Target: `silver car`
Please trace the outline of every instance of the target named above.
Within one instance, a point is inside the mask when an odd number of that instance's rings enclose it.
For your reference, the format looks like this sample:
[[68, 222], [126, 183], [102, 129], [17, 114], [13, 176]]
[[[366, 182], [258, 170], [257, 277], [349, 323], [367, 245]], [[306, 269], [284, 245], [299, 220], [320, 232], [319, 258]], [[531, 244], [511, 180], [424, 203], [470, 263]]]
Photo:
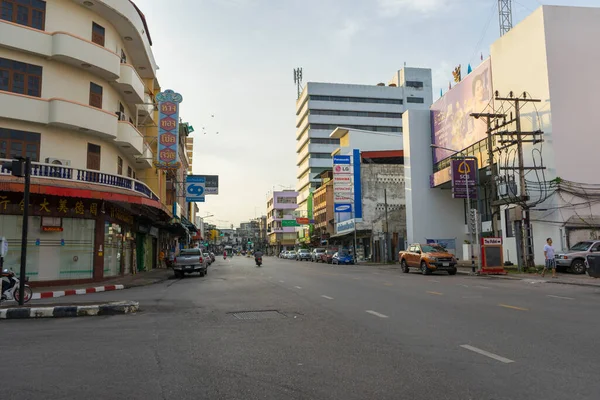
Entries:
[[557, 269], [567, 269], [576, 274], [581, 274], [585, 273], [586, 269], [585, 261], [587, 256], [592, 253], [600, 252], [600, 241], [595, 241], [591, 240], [587, 241], [578, 242], [567, 251], [558, 253], [556, 254], [555, 259]]
[[208, 260], [210, 257], [205, 257], [201, 250], [197, 248], [193, 249], [185, 249], [181, 250], [180, 254], [175, 257], [173, 270], [176, 277], [181, 278], [187, 273], [198, 272], [202, 278], [207, 273], [208, 265]]

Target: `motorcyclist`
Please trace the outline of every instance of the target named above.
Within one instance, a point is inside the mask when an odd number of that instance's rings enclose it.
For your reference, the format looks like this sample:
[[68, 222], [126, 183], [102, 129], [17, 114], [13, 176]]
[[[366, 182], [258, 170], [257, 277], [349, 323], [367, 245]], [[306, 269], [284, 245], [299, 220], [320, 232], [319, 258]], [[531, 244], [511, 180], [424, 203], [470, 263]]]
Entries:
[[5, 291], [11, 288], [12, 284], [11, 285], [11, 280], [9, 279], [13, 272], [8, 269], [3, 269], [1, 272], [0, 277], [1, 282], [2, 280], [2, 285], [0, 293], [0, 295], [3, 295]]
[[263, 252], [259, 249], [255, 251], [254, 254], [255, 261], [260, 258], [261, 260], [263, 256]]

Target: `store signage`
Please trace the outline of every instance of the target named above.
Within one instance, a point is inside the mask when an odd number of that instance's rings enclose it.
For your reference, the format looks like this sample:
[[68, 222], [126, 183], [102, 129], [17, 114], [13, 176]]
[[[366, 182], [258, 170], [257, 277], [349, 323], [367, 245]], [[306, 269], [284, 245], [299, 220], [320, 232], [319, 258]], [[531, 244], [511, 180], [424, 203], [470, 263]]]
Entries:
[[353, 171], [353, 169], [351, 165], [335, 165], [334, 164], [333, 169], [334, 176], [338, 174], [345, 175], [351, 175]]
[[355, 221], [354, 219], [350, 219], [336, 224], [336, 234], [342, 234], [350, 232], [355, 230]]
[[334, 191], [334, 203], [351, 203], [354, 201], [354, 197], [352, 193], [335, 193]]
[[485, 245], [498, 246], [502, 245], [502, 238], [500, 237], [489, 237], [485, 238], [482, 238], [482, 244]]
[[333, 165], [350, 165], [351, 163], [351, 156], [347, 155], [336, 155], [334, 156], [333, 157]]
[[205, 177], [205, 195], [218, 195], [219, 181], [219, 176], [217, 175], [199, 175]]
[[470, 158], [456, 158], [451, 160], [451, 172], [452, 192], [453, 198], [466, 199], [477, 199], [477, 190], [476, 186], [477, 182], [477, 160]]
[[42, 226], [41, 230], [44, 232], [62, 232], [63, 230], [63, 228], [59, 226]]
[[178, 169], [181, 165], [178, 159], [179, 113], [179, 105], [182, 101], [182, 95], [171, 90], [167, 90], [156, 95], [158, 103], [159, 114], [158, 127], [158, 145], [157, 158], [154, 162], [155, 167], [159, 169]]
[[340, 204], [335, 204], [334, 207], [334, 212], [338, 213], [345, 212], [352, 212], [352, 204], [350, 203], [342, 203]]
[[335, 175], [333, 178], [334, 185], [341, 184], [352, 184], [352, 176], [350, 175]]
[[309, 219], [307, 218], [296, 218], [296, 222], [301, 225], [308, 225], [309, 223]]
[[353, 186], [349, 185], [345, 186], [334, 186], [334, 193], [349, 193], [349, 194], [353, 193]]
[[197, 175], [188, 175], [186, 178], [186, 186], [185, 184], [186, 192], [186, 202], [205, 202], [205, 177]]
[[281, 222], [281, 226], [284, 227], [295, 227], [300, 226], [296, 220], [282, 220]]

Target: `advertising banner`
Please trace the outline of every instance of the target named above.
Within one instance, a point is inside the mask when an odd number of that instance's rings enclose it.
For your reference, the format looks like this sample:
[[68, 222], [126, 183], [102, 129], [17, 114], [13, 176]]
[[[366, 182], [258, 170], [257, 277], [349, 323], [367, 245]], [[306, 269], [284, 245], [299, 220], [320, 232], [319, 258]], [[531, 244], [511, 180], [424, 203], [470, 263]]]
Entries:
[[158, 103], [159, 114], [158, 125], [158, 149], [154, 163], [155, 167], [159, 169], [178, 169], [181, 165], [178, 159], [179, 104], [182, 102], [182, 95], [171, 90], [167, 90], [156, 95]]
[[333, 157], [333, 165], [350, 165], [351, 163], [351, 156], [347, 155], [336, 155], [334, 156]]
[[451, 159], [451, 172], [452, 192], [453, 198], [467, 199], [465, 198], [476, 199], [477, 197], [477, 160], [475, 159], [463, 158]]
[[340, 203], [334, 205], [334, 212], [337, 213], [352, 212], [352, 204], [350, 203]]
[[333, 180], [334, 181], [334, 185], [337, 184], [346, 184], [351, 185], [352, 183], [352, 176], [350, 175], [334, 175]]
[[[475, 119], [469, 114], [484, 112], [492, 100], [493, 93], [490, 58], [489, 58], [469, 74], [459, 83], [431, 106], [432, 126], [432, 143], [439, 146], [460, 151], [486, 138], [487, 127], [483, 118]], [[453, 152], [438, 148], [434, 149], [433, 162], [436, 163], [451, 156]]]
[[334, 191], [334, 203], [353, 203], [354, 199], [354, 197], [352, 193], [335, 193]]
[[334, 193], [343, 193], [352, 194], [353, 192], [353, 186], [349, 185], [334, 185]]
[[186, 202], [205, 202], [205, 176], [188, 175], [186, 178], [186, 182], [185, 186], [186, 192]]
[[334, 165], [333, 167], [333, 171], [334, 175], [352, 175], [353, 171], [353, 169], [351, 165]]
[[205, 177], [205, 194], [208, 195], [216, 195], [218, 194], [219, 182], [219, 176], [217, 175], [200, 175]]
[[337, 223], [336, 226], [336, 234], [342, 234], [354, 231], [355, 227], [355, 221], [354, 219], [350, 219], [345, 221]]
[[301, 225], [295, 220], [282, 220], [281, 222], [281, 226], [284, 227], [297, 227]]

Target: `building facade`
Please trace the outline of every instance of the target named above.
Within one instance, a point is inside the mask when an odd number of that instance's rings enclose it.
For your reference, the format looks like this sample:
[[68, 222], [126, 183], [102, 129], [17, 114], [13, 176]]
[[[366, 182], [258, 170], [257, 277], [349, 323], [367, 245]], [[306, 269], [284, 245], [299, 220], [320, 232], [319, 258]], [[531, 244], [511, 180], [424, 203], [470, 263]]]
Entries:
[[[479, 159], [478, 198], [471, 206], [478, 209], [483, 221], [482, 230], [484, 235], [502, 237], [504, 246], [503, 260], [520, 263], [516, 254], [529, 252], [535, 264], [544, 264], [543, 248], [546, 238], [551, 237], [557, 250], [572, 246], [578, 240], [597, 237], [599, 208], [594, 194], [600, 185], [596, 172], [597, 149], [600, 145], [600, 140], [593, 125], [586, 122], [582, 115], [594, 115], [598, 103], [597, 94], [600, 86], [594, 66], [600, 46], [594, 38], [600, 34], [600, 8], [542, 6], [492, 44], [490, 57], [432, 106], [433, 113], [428, 111], [411, 111], [407, 112], [404, 141], [406, 181], [408, 242], [418, 242], [428, 239], [456, 239], [457, 255], [463, 258], [462, 243], [472, 240], [467, 222], [467, 200], [452, 198], [449, 159], [453, 155], [468, 155]], [[448, 107], [442, 113], [437, 103], [462, 94], [465, 104], [479, 103], [480, 107], [474, 112], [507, 113], [506, 125], [491, 134], [491, 152], [487, 135], [476, 135], [478, 122], [466, 114]], [[523, 165], [527, 172], [522, 190], [519, 173], [513, 167], [519, 164], [514, 144], [518, 142], [517, 136], [506, 136], [517, 130], [514, 98], [519, 98], [520, 128], [528, 136], [523, 145]], [[524, 229], [528, 222], [531, 227], [532, 242], [522, 246], [515, 236], [527, 233]], [[445, 128], [446, 122], [460, 128], [450, 132], [443, 143], [436, 133]], [[431, 151], [432, 144], [446, 146], [458, 152]], [[464, 115], [468, 118], [460, 124], [452, 123]], [[496, 99], [495, 92], [509, 101]], [[578, 66], [576, 73], [569, 66], [574, 64]], [[525, 100], [533, 98], [541, 101], [533, 103]], [[493, 185], [495, 181], [497, 189], [494, 196]]]
[[293, 248], [296, 243], [296, 235], [295, 226], [296, 218], [294, 214], [297, 208], [297, 202], [298, 192], [290, 190], [272, 191], [267, 200], [267, 229], [269, 249], [268, 247], [269, 254], [277, 255], [280, 251]]
[[314, 191], [313, 198], [314, 203], [313, 205], [314, 231], [313, 235], [315, 240], [312, 241], [316, 244], [322, 244], [332, 236], [335, 232], [334, 208], [333, 187], [333, 175], [332, 171], [325, 171], [320, 174], [321, 182], [321, 186]]
[[[3, 162], [19, 157], [29, 157], [32, 161], [31, 195], [27, 273], [32, 281], [56, 282], [97, 280], [156, 267], [159, 250], [167, 247], [179, 229], [168, 225], [171, 214], [163, 202], [166, 191], [166, 173], [155, 170], [152, 163], [156, 149], [157, 119], [154, 96], [161, 90], [155, 75], [157, 68], [151, 49], [152, 42], [144, 15], [132, 2], [116, 0], [88, 1], [57, 0], [51, 1], [34, 0], [25, 2], [3, 1], [0, 22], [0, 157]], [[9, 171], [3, 169], [0, 174], [1, 188], [0, 224], [10, 246], [4, 265], [14, 267], [20, 264], [20, 235], [23, 205], [23, 179], [11, 176]]]

